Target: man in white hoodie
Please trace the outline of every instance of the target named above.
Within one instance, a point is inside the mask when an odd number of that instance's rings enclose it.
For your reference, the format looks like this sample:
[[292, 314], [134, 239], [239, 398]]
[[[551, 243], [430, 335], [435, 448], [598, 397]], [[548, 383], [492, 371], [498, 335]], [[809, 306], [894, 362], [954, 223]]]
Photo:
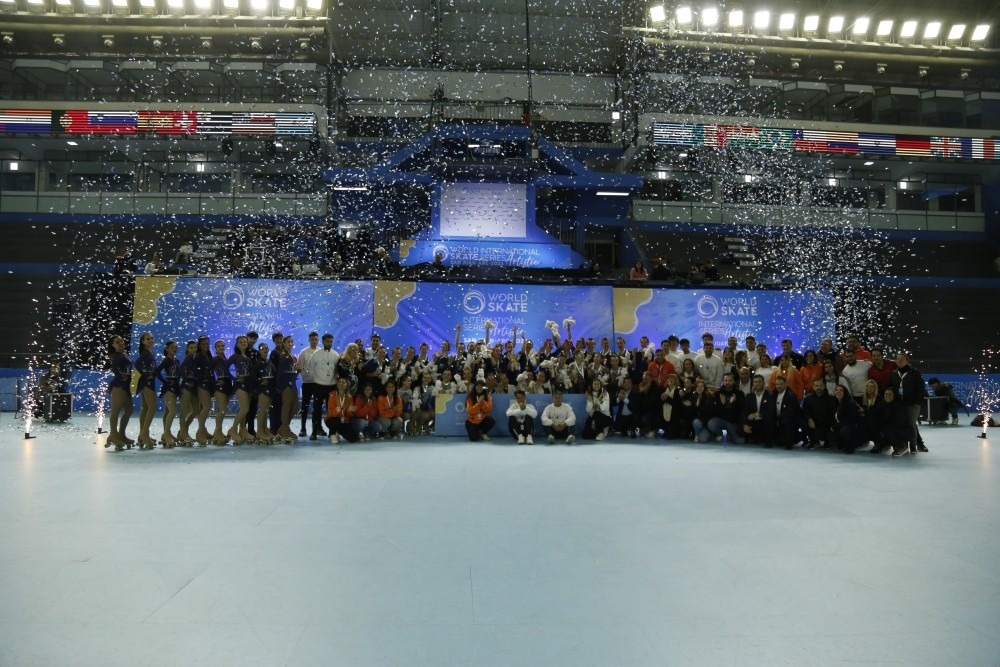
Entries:
[[512, 436], [516, 437], [518, 445], [526, 444], [533, 445], [534, 420], [537, 416], [537, 410], [535, 406], [526, 402], [526, 395], [523, 390], [519, 389], [514, 392], [514, 398], [506, 412], [508, 419], [508, 427]]
[[548, 405], [543, 411], [541, 419], [548, 436], [548, 444], [554, 443], [556, 439], [565, 440], [567, 445], [572, 445], [575, 441], [573, 430], [576, 421], [572, 406], [562, 402], [563, 392], [559, 389], [555, 389], [552, 394], [553, 403]]

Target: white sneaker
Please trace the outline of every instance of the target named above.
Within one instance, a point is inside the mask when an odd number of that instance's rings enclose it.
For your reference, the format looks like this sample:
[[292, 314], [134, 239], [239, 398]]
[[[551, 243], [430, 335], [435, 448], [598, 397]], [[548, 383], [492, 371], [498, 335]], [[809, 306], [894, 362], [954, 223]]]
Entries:
[[605, 434], [602, 430], [602, 432], [598, 433], [595, 438], [598, 441], [603, 441], [605, 438]]
[[529, 435], [526, 436], [526, 444], [531, 445], [533, 445], [533, 436], [529, 434]]
[[482, 434], [481, 439], [484, 441], [490, 441], [490, 438], [486, 433]]
[[329, 436], [329, 441], [333, 444], [338, 444], [339, 442], [339, 435], [336, 433], [331, 433]]
[[517, 444], [521, 445], [525, 443], [525, 439], [524, 435], [519, 434], [517, 437]]
[[555, 441], [555, 439], [553, 435], [548, 435], [547, 440], [548, 444], [553, 444]]
[[573, 436], [572, 434], [567, 437], [566, 442], [567, 445], [570, 445], [574, 443], [576, 439], [574, 435]]

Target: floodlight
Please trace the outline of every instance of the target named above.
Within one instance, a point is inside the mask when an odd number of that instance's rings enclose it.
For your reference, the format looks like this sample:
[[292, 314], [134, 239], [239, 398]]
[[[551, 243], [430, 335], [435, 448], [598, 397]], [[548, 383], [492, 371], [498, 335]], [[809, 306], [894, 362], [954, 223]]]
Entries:
[[898, 42], [909, 44], [914, 42], [917, 30], [918, 24], [917, 20], [908, 20], [903, 22], [900, 29], [898, 37]]
[[115, 43], [115, 39], [113, 35], [102, 35], [102, 43], [105, 48], [110, 49], [114, 48]]
[[989, 32], [990, 26], [986, 24], [977, 25], [972, 34], [971, 39], [972, 42], [985, 42], [986, 39]]
[[167, 8], [171, 14], [184, 14], [184, 0], [166, 0], [165, 4]]
[[663, 5], [655, 5], [649, 8], [649, 16], [651, 21], [655, 23], [663, 23], [666, 19], [666, 11]]
[[765, 10], [755, 12], [754, 17], [754, 28], [762, 31], [768, 28], [770, 21], [770, 12]]
[[829, 18], [828, 27], [828, 36], [840, 35], [843, 31], [844, 23], [845, 20], [843, 16], [833, 16]]
[[19, 163], [15, 161], [13, 161], [9, 163], [9, 170], [12, 171], [18, 171], [19, 169]]
[[14, 44], [14, 38], [13, 33], [9, 32], [0, 33], [3, 36], [0, 39], [4, 45], [9, 46]]
[[294, 13], [296, 8], [296, 0], [278, 0], [278, 6], [279, 12], [283, 15], [289, 15]]
[[611, 119], [614, 120], [620, 120], [621, 116], [621, 112], [616, 110], [611, 112]]
[[753, 175], [749, 174], [744, 174], [743, 179], [745, 183], [751, 183], [754, 179]]
[[736, 30], [742, 33], [744, 26], [744, 12], [741, 10], [733, 10], [728, 13], [727, 25], [730, 30]]
[[222, 13], [226, 15], [238, 15], [239, 13], [240, 4], [239, 0], [222, 0]]
[[194, 0], [193, 4], [195, 9], [199, 12], [206, 13], [211, 11], [212, 7], [212, 0]]
[[196, 163], [196, 171], [200, 173], [204, 172], [205, 170], [205, 163], [200, 161]]
[[65, 34], [53, 34], [53, 45], [57, 47], [62, 47], [65, 43]]
[[898, 189], [901, 190], [907, 190], [908, 186], [908, 182], [906, 181], [899, 181], [898, 184]]
[[55, 8], [56, 12], [61, 13], [72, 13], [74, 10], [72, 3], [72, 0], [55, 0]]
[[779, 32], [784, 33], [790, 33], [794, 30], [795, 24], [795, 13], [785, 13], [780, 15], [779, 20]]
[[947, 37], [947, 42], [954, 44], [960, 43], [967, 27], [963, 24], [955, 24], [950, 27]]
[[719, 22], [719, 10], [715, 7], [705, 7], [701, 13], [701, 24], [703, 28], [713, 28], [717, 26]]
[[818, 30], [820, 17], [817, 15], [809, 15], [804, 18], [803, 27], [803, 32], [806, 34], [815, 34]]
[[941, 24], [939, 21], [934, 21], [926, 24], [923, 35], [923, 41], [932, 41], [938, 39], [940, 34]]
[[297, 41], [298, 47], [300, 51], [307, 51], [311, 49], [312, 45], [311, 38], [309, 37], [300, 37]]
[[891, 35], [894, 22], [891, 20], [882, 20], [877, 24], [876, 36], [887, 40]]
[[208, 50], [212, 48], [213, 44], [213, 36], [203, 36], [199, 38], [200, 40], [200, 47], [204, 50]]
[[258, 37], [255, 37], [250, 39], [250, 47], [254, 50], [258, 50], [256, 51], [262, 50], [263, 46], [262, 42], [262, 38]]
[[918, 66], [918, 75], [923, 78], [927, 77], [929, 74], [929, 67], [921, 65], [922, 66]]
[[322, 14], [323, 10], [323, 0], [306, 0], [305, 4], [306, 14], [308, 15], [317, 16]]
[[251, 0], [251, 8], [254, 14], [265, 14], [269, 12], [270, 6], [270, 0]]
[[154, 49], [159, 50], [163, 48], [165, 44], [163, 36], [155, 35], [150, 37], [150, 43]]
[[693, 20], [693, 13], [691, 7], [687, 6], [683, 6], [676, 9], [676, 18], [678, 26], [688, 26], [692, 24]]
[[852, 27], [852, 35], [857, 39], [863, 39], [867, 36], [870, 20], [866, 17], [858, 17]]

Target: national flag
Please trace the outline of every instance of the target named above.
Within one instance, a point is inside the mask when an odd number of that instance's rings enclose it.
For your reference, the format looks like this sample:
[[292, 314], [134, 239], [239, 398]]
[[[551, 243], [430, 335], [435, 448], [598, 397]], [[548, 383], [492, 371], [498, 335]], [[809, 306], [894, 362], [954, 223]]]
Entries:
[[970, 157], [974, 159], [989, 160], [996, 160], [998, 156], [996, 150], [996, 139], [990, 138], [972, 138], [970, 142]]
[[858, 145], [861, 153], [872, 155], [895, 155], [896, 151], [896, 135], [864, 132], [858, 132]]
[[95, 111], [69, 110], [55, 113], [60, 114], [53, 124], [58, 124], [64, 132], [86, 134], [134, 134], [137, 130], [137, 112], [129, 111]]
[[[700, 136], [704, 132], [697, 132], [697, 128], [702, 127], [691, 124], [671, 123], [653, 123], [652, 132], [653, 145], [669, 145], [692, 146], [700, 142]], [[698, 133], [699, 137], [696, 141], [696, 134]]]
[[142, 132], [147, 132], [159, 134], [176, 135], [197, 134], [197, 114], [193, 112], [173, 111], [139, 111], [137, 118], [137, 131]]
[[22, 110], [0, 110], [0, 133], [50, 133], [52, 129], [52, 111]]
[[931, 157], [931, 143], [929, 137], [904, 136], [897, 136], [896, 145], [896, 156]]

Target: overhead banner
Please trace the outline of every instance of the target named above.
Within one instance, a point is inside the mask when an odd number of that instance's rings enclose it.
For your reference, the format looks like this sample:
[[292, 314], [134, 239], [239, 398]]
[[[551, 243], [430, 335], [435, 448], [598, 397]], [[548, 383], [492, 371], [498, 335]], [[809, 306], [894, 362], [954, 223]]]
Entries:
[[237, 337], [251, 330], [259, 332], [261, 342], [270, 342], [272, 333], [279, 331], [294, 338], [296, 351], [307, 345], [307, 334], [311, 331], [334, 334], [334, 347], [339, 350], [360, 337], [367, 341], [372, 332], [373, 284], [368, 281], [311, 281], [209, 278], [191, 278], [171, 276], [136, 277], [132, 343], [136, 347], [142, 331], [152, 331], [158, 348], [167, 340], [185, 341], [205, 334], [213, 340], [223, 339], [230, 351]]
[[144, 134], [205, 136], [210, 135], [277, 135], [314, 136], [317, 131], [317, 116], [307, 112], [226, 112], [163, 110], [111, 110], [110, 109], [40, 110], [0, 109], [0, 133], [41, 133], [140, 135]]
[[523, 285], [468, 283], [424, 283], [376, 281], [375, 286], [375, 328], [388, 345], [416, 345], [425, 341], [435, 351], [443, 340], [454, 341], [458, 324], [462, 326], [461, 338], [466, 341], [484, 339], [488, 319], [496, 326], [490, 333], [491, 341], [510, 341], [516, 326], [519, 339], [522, 332], [536, 343], [551, 336], [544, 323], [549, 320], [561, 325], [565, 319], [573, 317], [577, 323], [572, 327], [573, 338], [611, 336], [614, 328], [613, 318], [612, 288], [603, 286]]
[[780, 341], [790, 337], [796, 350], [817, 349], [823, 337], [834, 338], [835, 324], [833, 294], [827, 291], [735, 290], [688, 290], [672, 289], [614, 288], [615, 318], [615, 335], [624, 337], [632, 346], [644, 335], [657, 345], [671, 334], [690, 339], [693, 349], [700, 349], [702, 333], [714, 334], [717, 347], [723, 347], [728, 336], [736, 336], [741, 344], [746, 336], [753, 335], [758, 341], [767, 345], [769, 351], [780, 350]]

